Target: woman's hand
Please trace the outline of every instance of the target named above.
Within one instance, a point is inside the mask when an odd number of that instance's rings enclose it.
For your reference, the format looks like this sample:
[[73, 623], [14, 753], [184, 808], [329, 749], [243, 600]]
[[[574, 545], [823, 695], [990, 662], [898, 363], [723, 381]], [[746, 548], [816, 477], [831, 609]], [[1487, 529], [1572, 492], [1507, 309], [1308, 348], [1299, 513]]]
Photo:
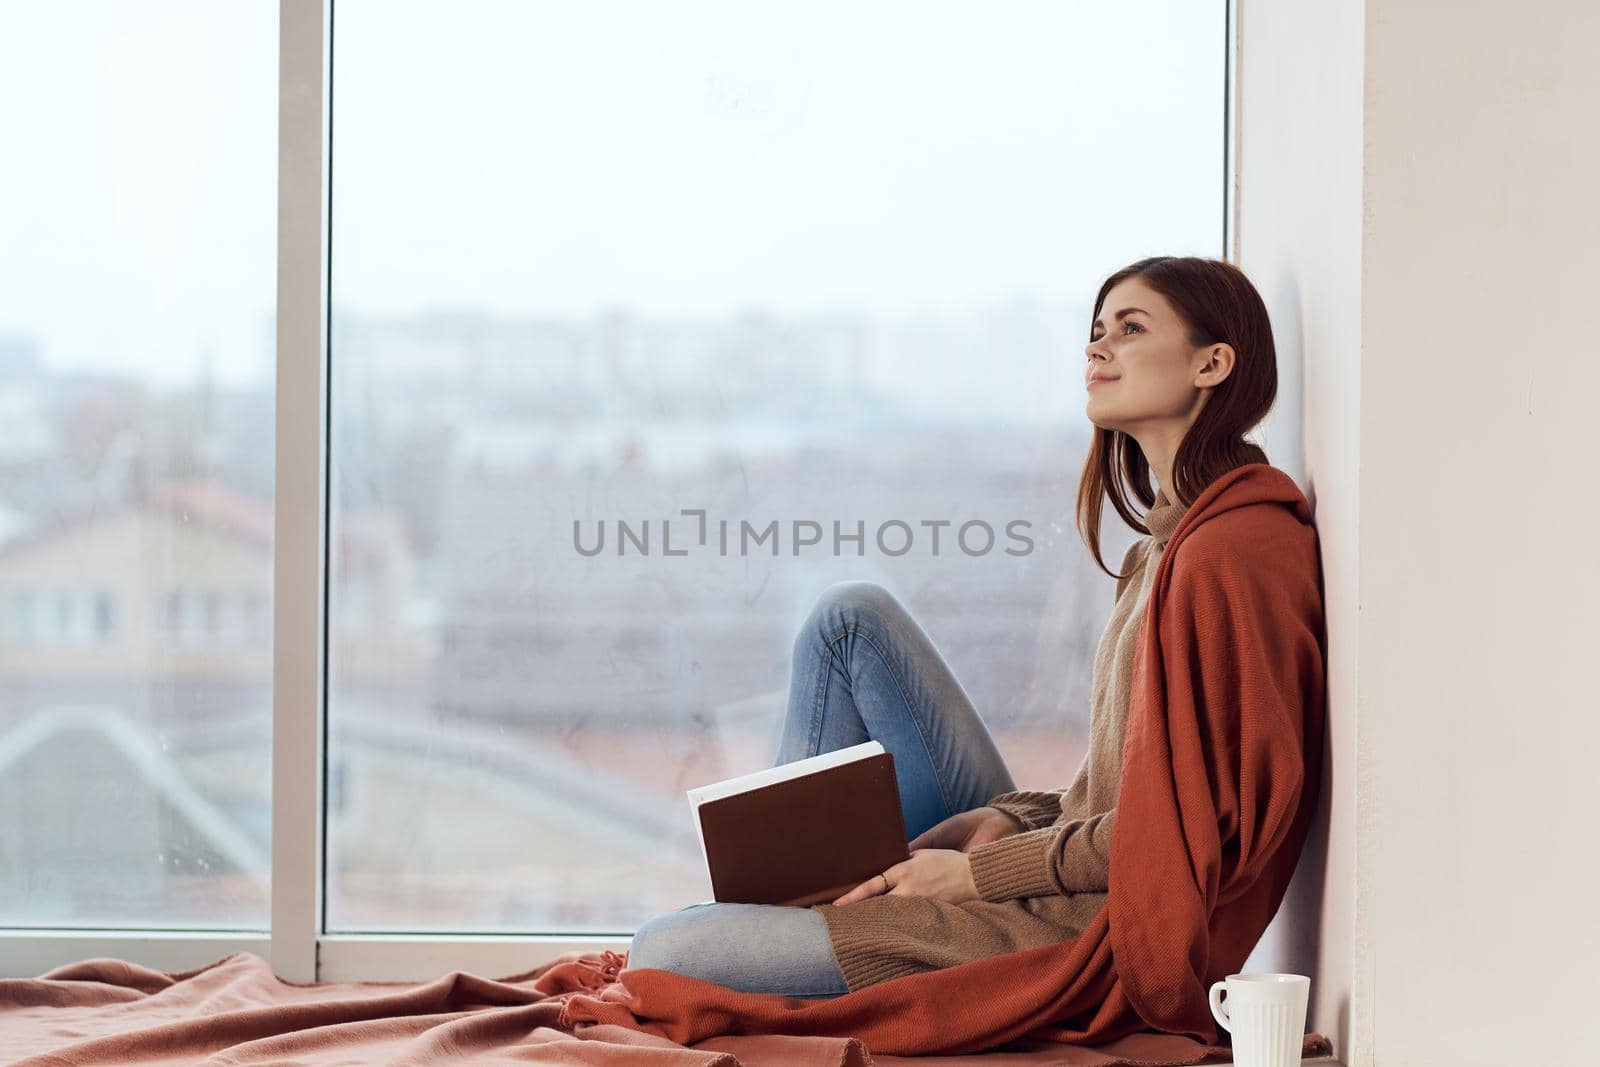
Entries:
[[909, 849], [955, 849], [965, 853], [980, 845], [1021, 832], [1027, 828], [1017, 818], [999, 809], [986, 806], [956, 814], [930, 828], [909, 843]]
[[[1026, 830], [1018, 818], [998, 809], [985, 806], [954, 815], [930, 828], [909, 843], [911, 858], [887, 869], [882, 876], [876, 875], [832, 902], [841, 906], [875, 895], [920, 895], [953, 902], [979, 898], [966, 853], [977, 846]], [[891, 888], [885, 889], [885, 879]]]
[[935, 848], [914, 850], [910, 858], [887, 869], [882, 876], [876, 875], [833, 901], [834, 905], [846, 905], [869, 897], [881, 895], [908, 895], [929, 897], [954, 903], [978, 898], [967, 855], [961, 851]]

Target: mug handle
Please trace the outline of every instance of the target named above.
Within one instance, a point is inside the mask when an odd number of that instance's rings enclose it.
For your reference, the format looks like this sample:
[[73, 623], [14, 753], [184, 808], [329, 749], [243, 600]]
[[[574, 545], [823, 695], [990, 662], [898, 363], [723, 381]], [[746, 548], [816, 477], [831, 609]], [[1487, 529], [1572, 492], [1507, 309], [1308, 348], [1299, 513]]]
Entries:
[[1222, 1001], [1222, 995], [1226, 988], [1226, 982], [1220, 979], [1211, 985], [1209, 993], [1209, 1002], [1211, 1013], [1224, 1030], [1231, 1032], [1230, 1020]]

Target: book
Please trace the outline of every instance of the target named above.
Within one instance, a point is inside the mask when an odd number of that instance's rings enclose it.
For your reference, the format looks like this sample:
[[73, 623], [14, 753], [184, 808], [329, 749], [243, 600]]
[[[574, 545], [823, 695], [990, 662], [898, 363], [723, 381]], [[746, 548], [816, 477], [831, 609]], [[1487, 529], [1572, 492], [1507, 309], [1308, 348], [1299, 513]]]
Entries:
[[803, 906], [831, 901], [909, 856], [893, 756], [878, 741], [871, 741], [688, 790], [687, 794], [716, 901]]

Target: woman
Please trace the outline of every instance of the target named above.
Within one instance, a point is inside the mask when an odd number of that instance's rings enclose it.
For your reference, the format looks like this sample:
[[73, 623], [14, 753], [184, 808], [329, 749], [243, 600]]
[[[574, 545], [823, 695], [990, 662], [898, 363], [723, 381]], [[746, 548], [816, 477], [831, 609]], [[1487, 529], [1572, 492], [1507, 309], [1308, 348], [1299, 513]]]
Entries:
[[[786, 721], [775, 762], [781, 764], [874, 739], [893, 753], [912, 855], [832, 902], [804, 908], [707, 902], [653, 917], [634, 936], [626, 966], [663, 968], [749, 992], [828, 998], [896, 977], [1058, 942], [1078, 935], [1105, 903], [1133, 663], [1145, 604], [1162, 551], [1196, 497], [1218, 477], [1246, 464], [1266, 464], [1263, 450], [1242, 438], [1270, 409], [1276, 392], [1275, 352], [1266, 308], [1243, 272], [1222, 260], [1152, 256], [1114, 273], [1099, 289], [1086, 350], [1087, 417], [1096, 426], [1077, 500], [1079, 529], [1101, 569], [1099, 530], [1103, 497], [1143, 536], [1128, 548], [1118, 572], [1114, 606], [1094, 659], [1089, 750], [1069, 788], [1052, 791], [1018, 790], [978, 712], [927, 634], [892, 593], [869, 581], [840, 582], [823, 591], [796, 638]], [[1141, 522], [1130, 504], [1129, 491], [1148, 509]]]

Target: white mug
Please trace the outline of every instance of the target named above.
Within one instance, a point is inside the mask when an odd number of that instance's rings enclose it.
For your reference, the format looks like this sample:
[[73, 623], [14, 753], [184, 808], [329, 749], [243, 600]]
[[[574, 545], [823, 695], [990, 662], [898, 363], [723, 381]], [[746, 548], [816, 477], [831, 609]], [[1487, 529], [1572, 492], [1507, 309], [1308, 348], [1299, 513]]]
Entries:
[[1310, 980], [1305, 975], [1277, 973], [1237, 973], [1212, 984], [1209, 993], [1210, 1009], [1217, 1022], [1232, 1035], [1233, 1061], [1235, 1067], [1296, 1067], [1300, 1064]]

